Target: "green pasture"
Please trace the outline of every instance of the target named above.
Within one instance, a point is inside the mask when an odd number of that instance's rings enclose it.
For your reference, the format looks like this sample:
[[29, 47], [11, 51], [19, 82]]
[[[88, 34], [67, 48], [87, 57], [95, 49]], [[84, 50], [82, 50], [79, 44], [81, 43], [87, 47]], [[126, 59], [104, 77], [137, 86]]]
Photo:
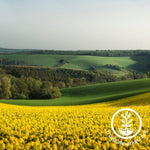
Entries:
[[18, 105], [35, 106], [61, 106], [76, 105], [80, 105], [98, 103], [103, 102], [120, 99], [123, 98], [148, 92], [150, 92], [150, 79], [143, 79], [141, 80], [121, 81], [117, 82], [107, 83], [90, 85], [71, 88], [66, 88], [61, 90], [62, 94], [62, 97], [57, 99], [43, 100], [0, 100], [1, 103], [12, 104]]
[[[59, 55], [41, 54], [2, 54], [4, 55], [0, 55], [0, 59], [17, 60], [22, 60], [26, 62], [30, 65], [44, 66], [47, 67], [56, 67], [60, 65], [60, 62], [58, 61], [62, 60], [62, 59], [67, 61], [68, 62], [63, 65], [59, 67], [73, 69], [81, 69], [88, 70], [92, 67], [94, 66], [97, 70], [107, 70], [112, 71], [116, 74], [121, 74], [126, 73], [128, 69], [135, 70], [139, 72], [145, 72], [149, 71], [150, 64], [149, 61], [149, 57], [145, 56], [141, 56], [125, 57], [110, 57], [92, 56], [88, 56], [82, 55], [84, 56], [78, 55]], [[120, 71], [118, 71], [105, 67], [106, 64], [118, 65], [123, 69]]]

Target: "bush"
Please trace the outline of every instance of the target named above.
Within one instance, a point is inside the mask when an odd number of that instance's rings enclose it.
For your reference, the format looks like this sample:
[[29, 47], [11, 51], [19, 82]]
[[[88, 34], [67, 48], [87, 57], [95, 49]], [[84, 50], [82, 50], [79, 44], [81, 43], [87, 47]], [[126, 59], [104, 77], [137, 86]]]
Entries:
[[57, 98], [61, 97], [61, 93], [58, 87], [54, 87], [51, 91], [51, 98]]
[[21, 93], [17, 93], [14, 98], [15, 99], [26, 99], [27, 98], [25, 94]]
[[122, 68], [118, 65], [106, 64], [105, 67], [116, 70], [120, 71], [121, 69]]
[[53, 87], [55, 88], [50, 89], [52, 88], [46, 88], [42, 89], [41, 98], [48, 99], [57, 98], [61, 97], [61, 93], [58, 87]]

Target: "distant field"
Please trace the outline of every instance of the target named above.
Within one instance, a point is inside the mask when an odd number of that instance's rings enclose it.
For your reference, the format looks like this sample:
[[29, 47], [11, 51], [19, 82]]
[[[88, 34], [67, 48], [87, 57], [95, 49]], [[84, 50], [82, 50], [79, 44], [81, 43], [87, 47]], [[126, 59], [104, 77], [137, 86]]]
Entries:
[[131, 59], [129, 58], [131, 57], [108, 57], [92, 56], [88, 56], [70, 55], [51, 55], [37, 54], [33, 55], [23, 54], [13, 54], [9, 55], [9, 54], [7, 55], [0, 55], [0, 59], [3, 58], [11, 60], [23, 60], [32, 65], [39, 65], [51, 67], [57, 67], [55, 66], [59, 65], [59, 61], [62, 59], [66, 60], [69, 62], [64, 65], [61, 67], [69, 68], [82, 69], [86, 69], [88, 70], [91, 66], [95, 66], [98, 70], [99, 69], [103, 68], [104, 65], [109, 64], [119, 65], [122, 67], [126, 67], [135, 63], [137, 63]]
[[[22, 60], [26, 62], [30, 65], [44, 66], [51, 67], [56, 67], [60, 65], [60, 63], [59, 61], [63, 59], [67, 61], [68, 62], [63, 65], [59, 67], [73, 69], [82, 69], [89, 70], [93, 65], [96, 69], [101, 70], [106, 70], [113, 71], [113, 73], [118, 74], [126, 74], [128, 69], [132, 69], [136, 70], [140, 72], [147, 72], [149, 69], [150, 64], [149, 61], [149, 57], [143, 56], [123, 57], [107, 57], [93, 56], [69, 55], [54, 55], [46, 54], [48, 55], [40, 54], [6, 54], [4, 55], [0, 55], [0, 59], [17, 60]], [[115, 70], [105, 67], [106, 64], [118, 65], [119, 66], [123, 69], [120, 71]]]
[[75, 105], [79, 105], [96, 103], [114, 100], [119, 99], [126, 97], [143, 93], [150, 92], [150, 79], [145, 79], [143, 80], [123, 81], [117, 82], [107, 83], [91, 85], [78, 87], [71, 88], [67, 88], [62, 90], [62, 97], [57, 99], [47, 100], [1, 100], [0, 102], [3, 103], [20, 105], [35, 106], [56, 106]]

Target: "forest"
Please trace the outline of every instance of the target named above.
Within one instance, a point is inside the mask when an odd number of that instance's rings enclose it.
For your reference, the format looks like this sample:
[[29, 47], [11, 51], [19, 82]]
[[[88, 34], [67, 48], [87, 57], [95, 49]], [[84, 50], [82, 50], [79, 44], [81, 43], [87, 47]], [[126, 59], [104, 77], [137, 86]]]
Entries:
[[51, 99], [61, 97], [61, 93], [60, 89], [73, 87], [91, 84], [96, 83], [101, 83], [118, 81], [122, 80], [141, 79], [150, 77], [150, 73], [144, 74], [140, 74], [134, 71], [129, 73], [127, 76], [118, 77], [112, 74], [111, 72], [107, 71], [100, 71], [92, 70], [88, 71], [84, 70], [62, 69], [63, 68], [55, 69], [43, 68], [19, 66], [12, 66], [2, 65], [0, 69], [0, 98], [3, 99]]
[[45, 82], [40, 80], [37, 80], [31, 77], [22, 77], [18, 78], [14, 77], [15, 76], [1, 74], [0, 77], [0, 98], [3, 99], [48, 99], [57, 98], [61, 96], [61, 93], [58, 87], [53, 87], [50, 81]]

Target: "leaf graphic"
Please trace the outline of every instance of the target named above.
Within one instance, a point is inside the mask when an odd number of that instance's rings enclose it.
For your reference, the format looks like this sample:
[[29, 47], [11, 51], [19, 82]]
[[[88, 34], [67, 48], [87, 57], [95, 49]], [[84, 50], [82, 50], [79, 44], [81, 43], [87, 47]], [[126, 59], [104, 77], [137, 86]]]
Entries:
[[121, 122], [125, 124], [125, 122], [122, 118], [121, 121]]
[[125, 119], [121, 119], [121, 124], [122, 122], [121, 127], [122, 127], [124, 128], [120, 128], [119, 131], [122, 135], [128, 135], [132, 134], [133, 131], [134, 130], [129, 128], [132, 126], [132, 117], [130, 120], [131, 114], [131, 113], [127, 111], [126, 111], [124, 115], [122, 113], [121, 116]]
[[122, 114], [120, 115], [124, 118], [126, 117]]
[[130, 112], [127, 118], [130, 118], [131, 117], [131, 113]]
[[133, 126], [132, 125], [131, 123], [130, 125], [126, 125], [129, 127]]
[[127, 126], [122, 124], [122, 125], [120, 126], [125, 127]]
[[126, 111], [125, 115], [127, 118], [128, 114], [128, 111]]
[[131, 118], [128, 123], [129, 125], [132, 121], [132, 120]]

